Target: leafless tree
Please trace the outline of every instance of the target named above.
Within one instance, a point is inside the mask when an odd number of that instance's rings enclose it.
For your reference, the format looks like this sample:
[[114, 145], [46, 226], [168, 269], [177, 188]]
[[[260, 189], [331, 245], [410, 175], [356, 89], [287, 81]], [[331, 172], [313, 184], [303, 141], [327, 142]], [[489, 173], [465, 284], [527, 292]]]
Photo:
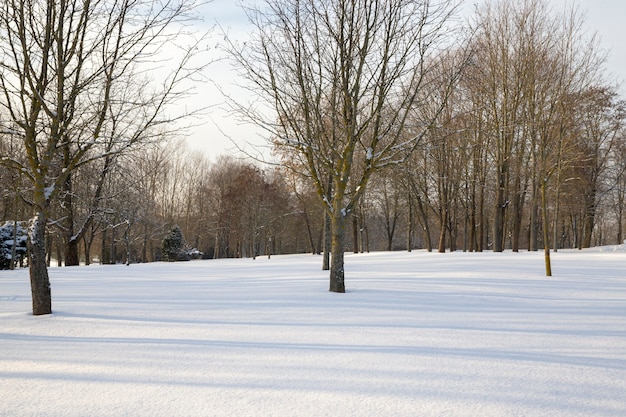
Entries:
[[[511, 228], [514, 241], [513, 249], [517, 249], [526, 194], [530, 192], [530, 248], [535, 249], [540, 214], [546, 265], [546, 275], [551, 275], [550, 246], [552, 219], [558, 218], [559, 186], [566, 179], [561, 175], [567, 167], [581, 162], [582, 153], [573, 151], [576, 147], [574, 118], [582, 116], [577, 110], [585, 91], [600, 81], [603, 57], [598, 52], [595, 38], [584, 36], [581, 15], [573, 8], [562, 14], [554, 14], [545, 0], [502, 1], [488, 2], [478, 10], [475, 67], [471, 70], [479, 74], [475, 88], [485, 110], [483, 130], [491, 139], [489, 149], [494, 168], [494, 198], [493, 233], [494, 251], [503, 251], [507, 227]], [[550, 214], [551, 189], [555, 190], [554, 218]]]
[[[30, 257], [29, 262], [34, 315], [49, 314], [52, 310], [44, 240], [50, 202], [62, 193], [72, 194], [67, 184], [76, 168], [95, 160], [118, 154], [140, 142], [148, 140], [158, 131], [157, 126], [173, 126], [174, 116], [166, 116], [164, 111], [168, 105], [188, 92], [182, 81], [194, 77], [201, 68], [190, 63], [199, 40], [189, 37], [185, 26], [195, 5], [193, 1], [109, 0], [78, 1], [74, 0], [7, 0], [0, 5], [0, 27], [1, 53], [0, 77], [1, 111], [8, 116], [1, 128], [13, 130], [20, 136], [27, 159], [25, 163], [3, 156], [2, 163], [24, 172], [32, 185], [31, 202], [34, 214], [30, 231]], [[159, 77], [158, 50], [165, 48], [180, 59], [172, 65], [168, 63]]]
[[266, 129], [278, 146], [290, 148], [292, 157], [299, 160], [314, 184], [331, 220], [332, 240], [330, 275], [330, 292], [345, 292], [344, 254], [346, 239], [346, 223], [359, 201], [372, 174], [383, 168], [403, 162], [417, 145], [434, 120], [413, 126], [412, 135], [408, 138], [405, 130], [410, 109], [423, 104], [422, 100], [438, 103], [442, 109], [446, 96], [424, 96], [423, 91], [426, 82], [450, 84], [450, 74], [438, 79], [425, 77], [443, 47], [451, 43], [452, 25], [447, 25], [454, 9], [452, 1], [408, 0], [266, 0], [263, 7], [253, 7], [247, 11], [256, 33], [245, 45], [231, 45], [230, 52], [253, 94], [262, 101], [257, 107], [238, 102], [242, 114]]

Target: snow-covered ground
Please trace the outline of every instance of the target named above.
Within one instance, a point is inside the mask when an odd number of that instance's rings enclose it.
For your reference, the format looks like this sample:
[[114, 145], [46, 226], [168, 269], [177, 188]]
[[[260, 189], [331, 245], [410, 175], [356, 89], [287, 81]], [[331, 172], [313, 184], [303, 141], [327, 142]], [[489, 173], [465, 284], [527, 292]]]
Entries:
[[626, 252], [622, 250], [553, 252], [553, 278], [544, 277], [543, 253], [377, 253], [346, 256], [347, 294], [328, 293], [328, 279], [318, 256], [300, 255], [247, 259], [50, 269], [54, 315], [32, 317], [27, 271], [0, 271], [0, 416], [334, 416], [497, 416], [626, 416]]

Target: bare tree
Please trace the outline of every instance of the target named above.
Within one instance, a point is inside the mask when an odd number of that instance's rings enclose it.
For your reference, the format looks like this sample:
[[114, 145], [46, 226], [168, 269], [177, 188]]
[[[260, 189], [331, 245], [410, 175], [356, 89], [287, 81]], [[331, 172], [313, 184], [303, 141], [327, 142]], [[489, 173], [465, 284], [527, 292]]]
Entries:
[[346, 239], [346, 223], [359, 201], [372, 174], [380, 169], [403, 162], [418, 144], [432, 122], [426, 119], [420, 126], [413, 126], [412, 135], [408, 138], [405, 131], [409, 110], [425, 100], [443, 105], [445, 97], [420, 95], [426, 82], [450, 83], [450, 78], [434, 79], [425, 77], [434, 61], [433, 57], [450, 40], [451, 26], [446, 26], [454, 9], [451, 1], [407, 0], [265, 0], [265, 8], [255, 7], [247, 11], [256, 33], [245, 45], [231, 45], [230, 52], [255, 96], [260, 98], [267, 107], [251, 107], [245, 103], [238, 103], [245, 116], [265, 128], [280, 146], [290, 148], [292, 157], [301, 161], [331, 219], [332, 241], [330, 275], [330, 292], [345, 292], [344, 254]]
[[[77, 168], [92, 161], [122, 152], [156, 133], [156, 126], [173, 123], [172, 117], [163, 117], [166, 107], [187, 92], [181, 81], [194, 76], [200, 68], [189, 66], [197, 40], [181, 45], [186, 29], [180, 23], [188, 20], [195, 4], [188, 0], [158, 2], [150, 0], [90, 1], [62, 0], [7, 0], [0, 5], [0, 31], [2, 62], [0, 66], [0, 105], [9, 118], [3, 128], [15, 130], [22, 140], [27, 162], [23, 164], [15, 159], [3, 157], [1, 162], [25, 173], [32, 185], [31, 204], [35, 213], [30, 230], [30, 273], [34, 315], [49, 314], [52, 310], [44, 240], [50, 202], [65, 190], [70, 193], [66, 185]], [[149, 81], [155, 74], [157, 52], [162, 46], [181, 58], [171, 70], [165, 70], [159, 84]]]
[[[469, 86], [482, 94], [471, 96], [480, 99], [485, 110], [484, 131], [490, 138], [490, 158], [494, 166], [494, 200], [493, 233], [494, 251], [503, 251], [506, 237], [512, 228], [512, 249], [518, 250], [525, 196], [530, 191], [530, 248], [534, 250], [539, 239], [538, 227], [541, 223], [546, 264], [546, 275], [551, 275], [550, 256], [550, 235], [551, 219], [558, 219], [560, 183], [568, 180], [561, 175], [566, 167], [580, 162], [580, 152], [573, 152], [575, 145], [572, 113], [581, 116], [576, 110], [587, 89], [599, 82], [602, 66], [602, 57], [597, 51], [595, 39], [583, 36], [581, 15], [574, 9], [570, 9], [564, 14], [553, 14], [545, 0], [505, 0], [497, 2], [488, 2], [477, 12], [478, 31], [475, 63], [472, 73], [477, 74], [475, 87]], [[556, 190], [553, 210], [549, 202], [552, 189]]]
[[369, 199], [373, 206], [373, 210], [377, 213], [376, 217], [381, 228], [386, 242], [384, 247], [387, 251], [391, 251], [393, 247], [394, 238], [399, 227], [402, 213], [401, 202], [402, 192], [401, 183], [396, 177], [395, 179], [392, 171], [388, 170], [372, 180], [368, 194]]
[[592, 237], [595, 226], [597, 209], [600, 202], [600, 196], [606, 194], [610, 186], [605, 179], [610, 165], [610, 159], [613, 147], [617, 144], [617, 138], [622, 132], [625, 120], [625, 103], [617, 99], [617, 93], [608, 88], [590, 88], [577, 97], [578, 117], [580, 124], [581, 139], [576, 145], [582, 158], [577, 163], [578, 167], [577, 171], [583, 196], [582, 200], [584, 204], [583, 231], [581, 242], [583, 248], [591, 247]]
[[613, 148], [612, 157], [610, 181], [614, 186], [612, 190], [612, 204], [615, 215], [616, 242], [620, 244], [624, 242], [624, 221], [626, 209], [626, 132], [623, 128], [618, 138], [618, 144]]

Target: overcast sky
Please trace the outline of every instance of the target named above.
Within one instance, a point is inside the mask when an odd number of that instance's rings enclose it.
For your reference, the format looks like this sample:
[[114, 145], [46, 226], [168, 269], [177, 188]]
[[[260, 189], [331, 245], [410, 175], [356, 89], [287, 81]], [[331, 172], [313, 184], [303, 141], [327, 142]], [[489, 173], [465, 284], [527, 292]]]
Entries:
[[[608, 53], [606, 65], [609, 79], [620, 83], [622, 95], [626, 98], [626, 44], [626, 0], [549, 0], [556, 12], [562, 11], [565, 6], [574, 3], [585, 13], [585, 26], [589, 34], [596, 33], [600, 38], [601, 47]], [[190, 147], [204, 151], [211, 158], [234, 150], [234, 146], [226, 136], [231, 136], [237, 143], [250, 142], [259, 144], [263, 142], [257, 130], [250, 126], [244, 126], [237, 122], [223, 110], [215, 108], [209, 116], [209, 122], [195, 130], [189, 141]], [[245, 14], [238, 4], [251, 5], [255, 0], [214, 0], [203, 8], [206, 23], [210, 24], [215, 22], [232, 33], [247, 30]], [[232, 71], [224, 62], [211, 67], [209, 77], [226, 89], [233, 83]], [[203, 105], [220, 103], [222, 99], [217, 89], [208, 86], [199, 92]], [[464, 0], [468, 3], [479, 3], [483, 0]], [[217, 29], [214, 36], [218, 36], [222, 29]]]

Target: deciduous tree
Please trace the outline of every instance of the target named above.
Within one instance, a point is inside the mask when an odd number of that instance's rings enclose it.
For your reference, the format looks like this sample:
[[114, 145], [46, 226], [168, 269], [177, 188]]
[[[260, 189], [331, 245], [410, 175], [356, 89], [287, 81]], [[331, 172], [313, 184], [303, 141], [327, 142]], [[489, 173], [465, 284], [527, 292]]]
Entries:
[[[14, 131], [21, 138], [26, 162], [3, 156], [2, 162], [24, 173], [32, 185], [31, 202], [34, 214], [31, 222], [29, 262], [34, 315], [48, 314], [52, 311], [49, 279], [46, 267], [45, 235], [50, 202], [64, 191], [68, 197], [72, 191], [68, 184], [74, 171], [81, 165], [122, 152], [155, 134], [157, 125], [171, 124], [173, 116], [165, 117], [164, 109], [187, 91], [179, 82], [196, 74], [199, 68], [189, 66], [197, 40], [185, 37], [186, 46], [180, 43], [185, 30], [177, 23], [188, 19], [195, 3], [186, 0], [159, 2], [151, 0], [88, 1], [68, 0], [6, 0], [0, 6], [0, 55], [0, 104], [2, 113], [9, 117], [1, 128]], [[157, 54], [160, 48], [166, 48], [181, 59], [169, 70], [165, 70], [159, 84], [151, 82], [146, 72], [151, 67], [154, 71]]]
[[254, 94], [261, 99], [266, 107], [252, 107], [246, 103], [237, 103], [240, 110], [254, 122], [266, 128], [279, 145], [290, 149], [292, 157], [302, 161], [331, 219], [332, 242], [330, 276], [330, 292], [345, 292], [344, 252], [346, 241], [346, 223], [359, 201], [371, 176], [380, 169], [403, 162], [417, 145], [434, 120], [425, 120], [408, 135], [405, 129], [410, 109], [423, 104], [422, 99], [443, 107], [446, 96], [422, 94], [426, 81], [450, 85], [450, 73], [441, 78], [426, 77], [435, 61], [435, 55], [450, 42], [451, 25], [447, 25], [453, 10], [452, 1], [408, 0], [266, 0], [263, 7], [249, 8], [249, 16], [256, 33], [245, 45], [231, 45], [230, 52]]

